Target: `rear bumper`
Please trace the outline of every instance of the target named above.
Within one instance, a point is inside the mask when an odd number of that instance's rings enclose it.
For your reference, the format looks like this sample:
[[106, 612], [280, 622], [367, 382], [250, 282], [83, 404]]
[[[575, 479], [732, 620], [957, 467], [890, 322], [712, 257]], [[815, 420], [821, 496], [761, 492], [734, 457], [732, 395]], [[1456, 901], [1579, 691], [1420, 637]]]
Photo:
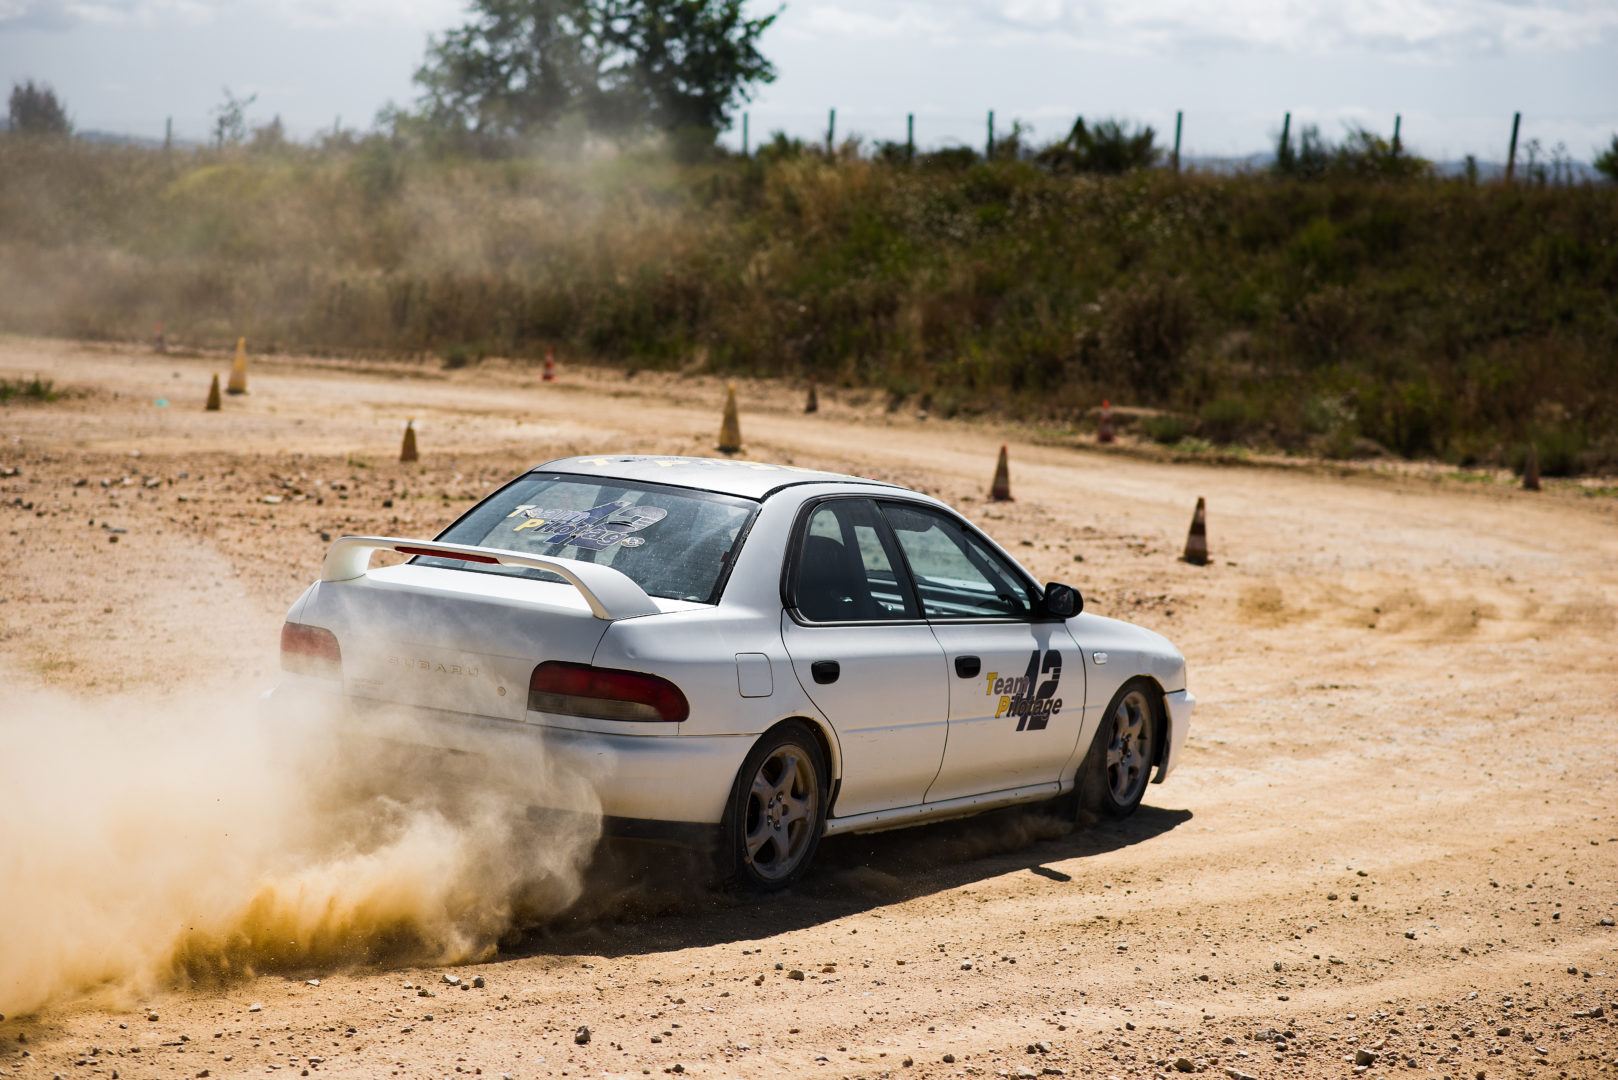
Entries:
[[[287, 677], [266, 698], [267, 708], [324, 710], [345, 740], [431, 762], [434, 773], [469, 783], [493, 774], [520, 787], [532, 776], [531, 805], [535, 813], [601, 813], [605, 835], [693, 844], [704, 842], [721, 821], [736, 775], [753, 741], [745, 736], [635, 735], [576, 731], [533, 723], [348, 698], [301, 678]], [[583, 785], [594, 795], [587, 810], [576, 795]]]
[[1196, 699], [1188, 690], [1164, 694], [1168, 715], [1168, 740], [1166, 750], [1154, 782], [1163, 782], [1178, 762], [1189, 731], [1192, 714]]

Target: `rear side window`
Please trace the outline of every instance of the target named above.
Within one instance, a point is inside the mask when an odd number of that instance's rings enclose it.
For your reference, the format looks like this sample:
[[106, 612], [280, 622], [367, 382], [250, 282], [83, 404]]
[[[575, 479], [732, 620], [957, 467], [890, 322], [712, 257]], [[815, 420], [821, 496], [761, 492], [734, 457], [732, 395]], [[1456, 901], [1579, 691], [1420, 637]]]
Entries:
[[1020, 576], [1003, 559], [947, 515], [917, 506], [884, 503], [882, 509], [903, 551], [928, 620], [1000, 618], [1032, 618], [1032, 599]]
[[900, 560], [883, 532], [873, 503], [860, 499], [837, 499], [820, 504], [811, 511], [798, 545], [791, 594], [792, 604], [805, 620], [828, 623], [873, 622], [919, 618], [906, 580], [896, 568]]
[[[650, 596], [715, 604], [726, 571], [735, 558], [739, 538], [758, 504], [726, 495], [604, 478], [556, 474], [530, 474], [494, 494], [440, 535], [437, 540], [608, 565], [626, 574]], [[547, 571], [508, 567], [478, 567], [480, 571], [550, 581], [563, 580]], [[417, 564], [468, 569], [466, 562], [422, 557]]]

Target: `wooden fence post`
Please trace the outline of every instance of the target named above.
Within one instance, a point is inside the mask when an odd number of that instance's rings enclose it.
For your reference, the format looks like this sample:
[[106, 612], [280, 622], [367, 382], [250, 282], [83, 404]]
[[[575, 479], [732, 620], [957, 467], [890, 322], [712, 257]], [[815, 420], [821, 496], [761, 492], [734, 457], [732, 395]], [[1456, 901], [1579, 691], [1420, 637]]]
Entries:
[[1508, 159], [1506, 164], [1505, 179], [1508, 184], [1514, 180], [1514, 170], [1521, 115], [1520, 111], [1514, 113], [1508, 153]]
[[1401, 152], [1401, 128], [1402, 116], [1396, 113], [1392, 139], [1392, 152], [1395, 157]]
[[1284, 114], [1283, 127], [1277, 152], [1277, 164], [1283, 167], [1289, 166], [1291, 159], [1290, 136], [1290, 110]]
[[906, 153], [907, 161], [913, 160], [915, 152], [914, 125], [914, 114], [910, 112], [907, 116], [907, 130]]
[[750, 156], [750, 114], [745, 111], [743, 115], [742, 138], [742, 153], [744, 157]]
[[1173, 170], [1177, 175], [1181, 169], [1181, 140], [1183, 120], [1183, 110], [1177, 110], [1176, 117], [1172, 163]]
[[826, 141], [827, 152], [829, 156], [835, 153], [836, 108], [829, 109], [828, 126]]
[[987, 115], [987, 135], [985, 159], [992, 159], [995, 151], [994, 111], [990, 109]]

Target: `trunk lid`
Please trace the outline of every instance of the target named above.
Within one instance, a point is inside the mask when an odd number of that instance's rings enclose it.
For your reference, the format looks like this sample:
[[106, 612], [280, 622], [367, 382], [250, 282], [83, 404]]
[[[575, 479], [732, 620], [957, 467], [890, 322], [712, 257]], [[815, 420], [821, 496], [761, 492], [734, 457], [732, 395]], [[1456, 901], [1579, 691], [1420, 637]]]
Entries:
[[372, 571], [354, 579], [321, 582], [301, 618], [332, 630], [340, 642], [345, 693], [354, 698], [516, 720], [525, 719], [530, 673], [544, 659], [589, 663], [610, 622], [596, 617], [581, 594], [571, 585], [490, 573], [416, 565], [403, 565]]

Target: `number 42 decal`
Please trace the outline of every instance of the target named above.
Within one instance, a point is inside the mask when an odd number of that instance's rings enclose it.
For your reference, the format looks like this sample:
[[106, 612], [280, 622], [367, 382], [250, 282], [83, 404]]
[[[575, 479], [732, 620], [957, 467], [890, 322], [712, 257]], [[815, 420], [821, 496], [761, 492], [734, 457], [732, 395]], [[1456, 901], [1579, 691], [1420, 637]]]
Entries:
[[1036, 649], [1031, 652], [1024, 675], [1003, 677], [997, 672], [985, 673], [986, 694], [998, 698], [995, 717], [1017, 717], [1016, 731], [1034, 731], [1046, 728], [1050, 718], [1060, 712], [1063, 702], [1056, 696], [1061, 676], [1062, 658], [1057, 650], [1048, 650], [1043, 655]]

